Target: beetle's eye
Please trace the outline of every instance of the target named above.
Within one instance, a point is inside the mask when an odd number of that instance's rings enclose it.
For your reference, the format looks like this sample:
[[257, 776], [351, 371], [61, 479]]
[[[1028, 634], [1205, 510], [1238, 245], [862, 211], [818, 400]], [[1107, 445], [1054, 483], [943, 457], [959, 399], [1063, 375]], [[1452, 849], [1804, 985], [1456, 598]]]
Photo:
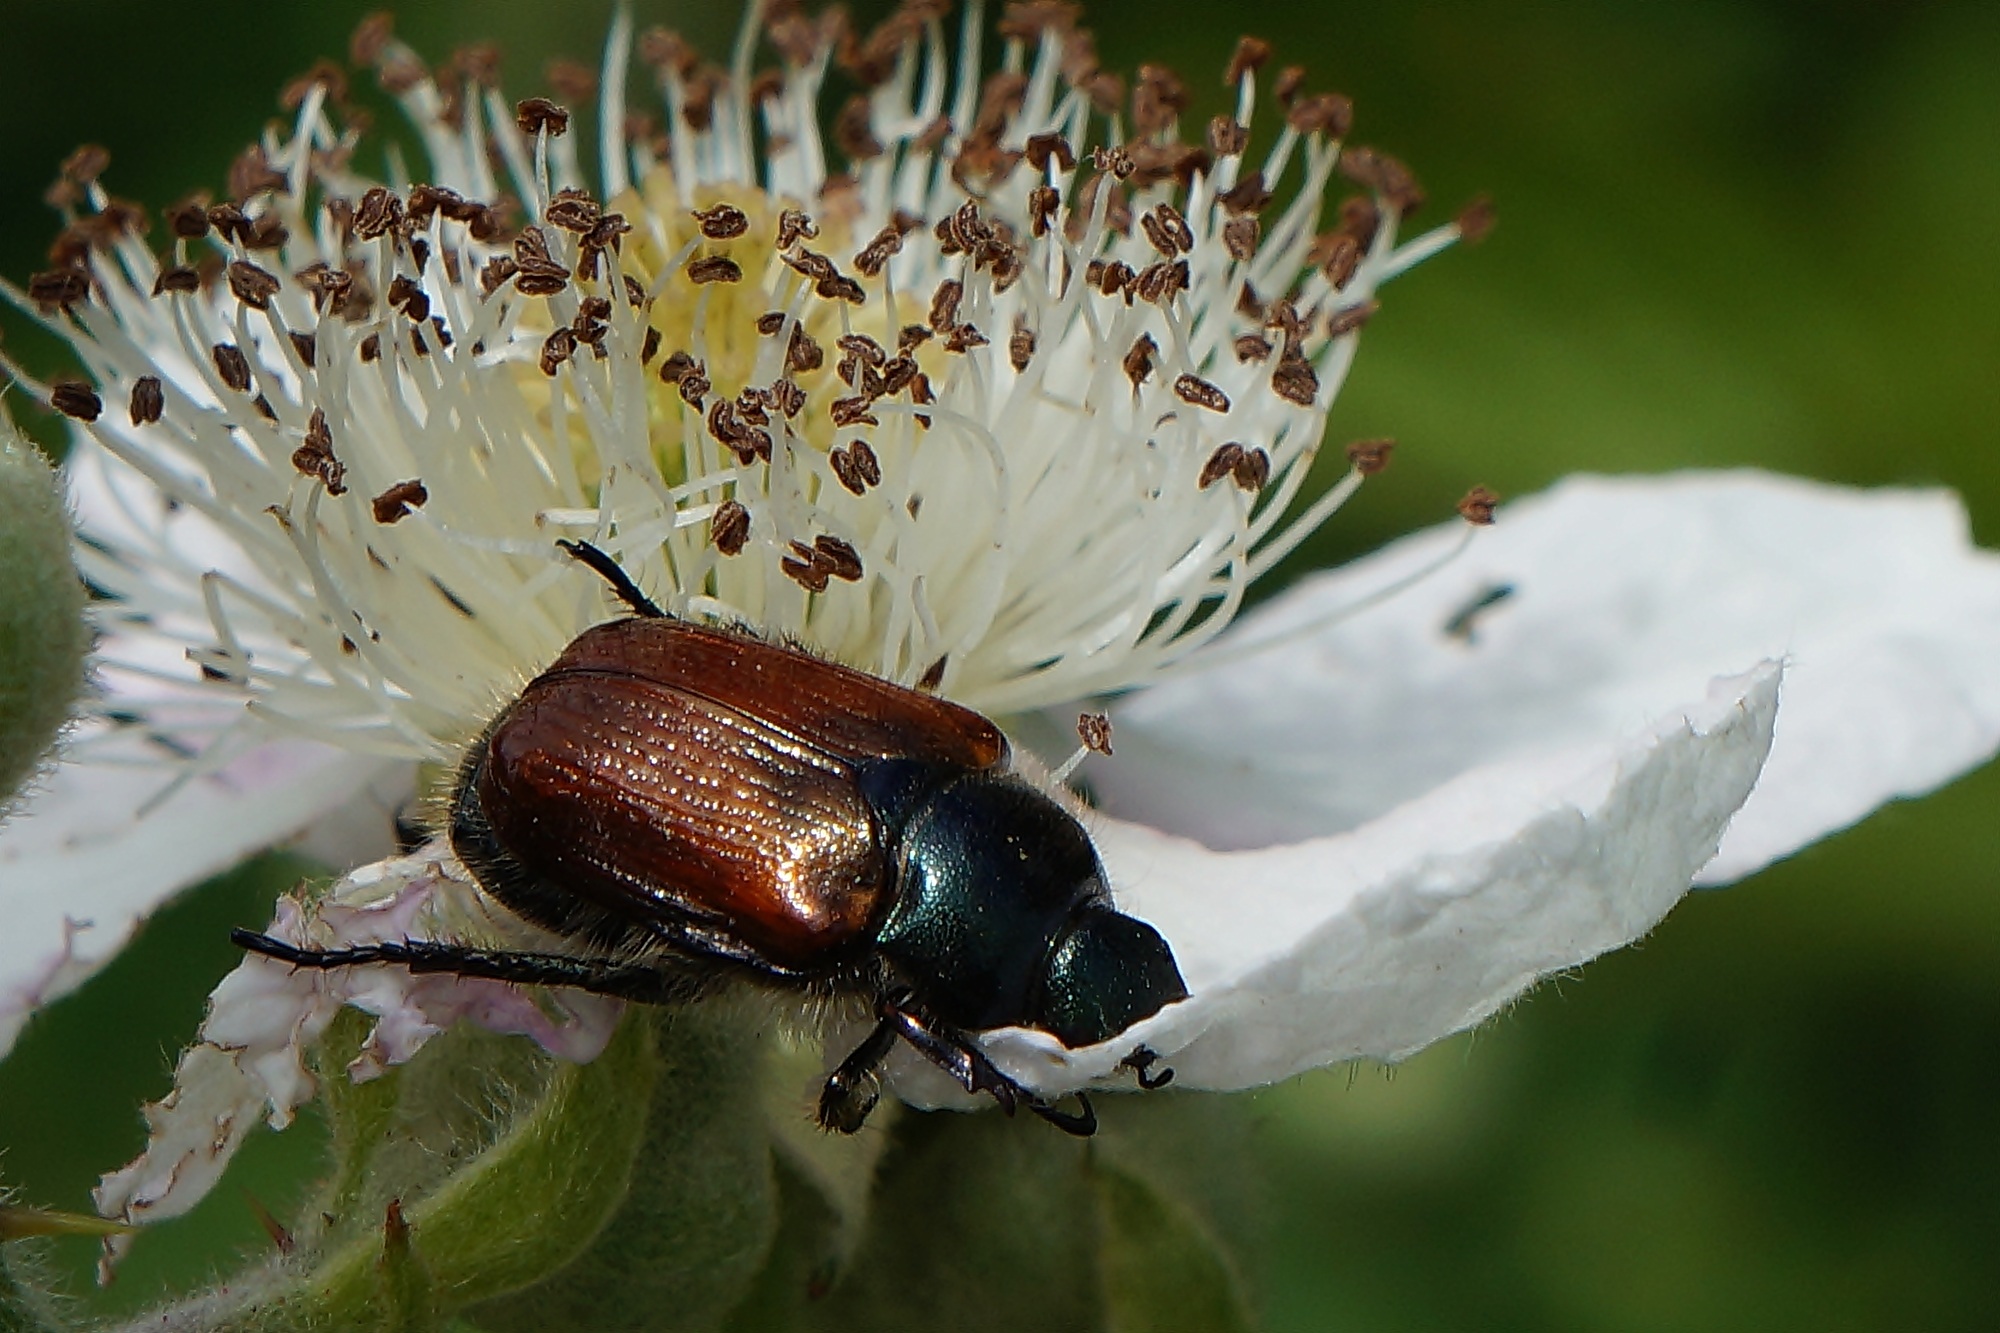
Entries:
[[1105, 1041], [1189, 994], [1167, 942], [1153, 926], [1105, 907], [1092, 906], [1079, 913], [1051, 953], [1034, 1021], [1072, 1049]]

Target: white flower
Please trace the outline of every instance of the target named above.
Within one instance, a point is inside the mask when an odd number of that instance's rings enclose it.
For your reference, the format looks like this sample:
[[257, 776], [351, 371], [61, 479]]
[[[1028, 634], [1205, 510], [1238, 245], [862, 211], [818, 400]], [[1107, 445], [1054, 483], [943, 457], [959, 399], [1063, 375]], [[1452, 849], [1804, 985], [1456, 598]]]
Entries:
[[[163, 266], [81, 178], [96, 254], [17, 298], [72, 340], [95, 386], [30, 386], [85, 424], [72, 464], [86, 574], [102, 588], [104, 709], [42, 798], [0, 841], [0, 901], [17, 929], [0, 949], [0, 1040], [41, 1000], [103, 959], [159, 897], [460, 746], [579, 631], [615, 612], [553, 542], [587, 537], [677, 615], [741, 618], [882, 675], [1022, 722], [1121, 690], [1113, 758], [1091, 760], [1095, 835], [1121, 905], [1165, 930], [1194, 994], [1103, 1047], [1069, 1052], [1042, 1032], [1001, 1031], [983, 1042], [1003, 1068], [1045, 1093], [1105, 1078], [1142, 1041], [1195, 1087], [1244, 1087], [1357, 1055], [1397, 1058], [1485, 1018], [1538, 979], [1643, 935], [1702, 871], [1727, 879], [1990, 755], [2000, 723], [2000, 564], [1969, 547], [1956, 506], [1937, 495], [1860, 496], [1755, 477], [1576, 483], [1519, 507], [1454, 561], [1457, 534], [1425, 534], [1277, 600], [1219, 644], [1250, 582], [1339, 507], [1378, 460], [1368, 449], [1325, 497], [1295, 505], [1377, 287], [1477, 221], [1398, 241], [1416, 186], [1393, 160], [1343, 146], [1345, 101], [1288, 91], [1286, 125], [1266, 155], [1245, 155], [1259, 47], [1231, 62], [1241, 106], [1197, 148], [1178, 144], [1179, 81], [1149, 66], [1129, 116], [1058, 7], [1012, 11], [997, 74], [981, 82], [976, 16], [956, 41], [920, 6], [850, 52], [873, 90], [833, 118], [851, 175], [827, 166], [818, 94], [835, 33], [789, 14], [768, 32], [781, 76], [752, 79], [753, 31], [719, 72], [664, 36], [644, 42], [671, 114], [665, 147], [604, 116], [602, 189], [588, 193], [560, 110], [439, 83], [381, 29], [365, 43], [424, 138], [427, 179], [368, 180], [320, 82], [303, 91], [294, 131], [239, 164], [240, 205], [190, 211]], [[311, 1089], [298, 1054], [342, 1002], [383, 1020], [356, 1074], [399, 1060], [460, 1015], [583, 1055], [608, 1013], [585, 998], [553, 1016], [504, 987], [376, 969], [302, 975], [254, 958], [227, 982], [138, 1163], [107, 1181], [100, 1206], [131, 1217], [171, 1215], [199, 1196], [259, 1112], [281, 1124]], [[287, 904], [276, 931], [301, 942], [530, 938], [492, 913], [442, 843], [350, 874], [323, 904]], [[622, 110], [630, 35], [621, 19], [603, 75], [605, 106]], [[1321, 234], [1322, 199], [1337, 171], [1369, 188]], [[911, 1060], [897, 1089], [919, 1103], [951, 1091]], [[147, 751], [192, 750], [171, 787]]]

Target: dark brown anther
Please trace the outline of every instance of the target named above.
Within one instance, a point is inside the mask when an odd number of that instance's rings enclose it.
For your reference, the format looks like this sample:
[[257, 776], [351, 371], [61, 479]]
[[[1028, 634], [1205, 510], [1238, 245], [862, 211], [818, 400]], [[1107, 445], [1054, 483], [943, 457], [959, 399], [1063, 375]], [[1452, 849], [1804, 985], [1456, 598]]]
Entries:
[[1489, 196], [1481, 195], [1474, 198], [1458, 215], [1457, 224], [1461, 238], [1466, 245], [1478, 245], [1489, 235], [1496, 221], [1496, 216], [1493, 202]]
[[554, 331], [543, 342], [539, 357], [539, 366], [545, 376], [553, 377], [564, 363], [570, 360], [576, 349], [578, 340], [572, 329], [565, 327]]
[[709, 240], [722, 240], [731, 239], [745, 235], [749, 228], [749, 218], [743, 210], [727, 203], [720, 203], [708, 209], [691, 211], [701, 235]]
[[1296, 99], [1287, 109], [1286, 122], [1289, 127], [1302, 134], [1321, 134], [1335, 139], [1344, 137], [1352, 127], [1353, 106], [1350, 99], [1338, 93], [1322, 93]]
[[87, 423], [96, 421], [102, 412], [102, 402], [95, 390], [90, 384], [80, 381], [66, 380], [54, 383], [50, 389], [49, 406], [62, 414]]
[[815, 283], [815, 294], [823, 299], [844, 301], [856, 305], [866, 304], [866, 292], [856, 280], [841, 274], [821, 279]]
[[860, 396], [836, 398], [832, 403], [830, 410], [833, 423], [838, 429], [858, 425], [879, 426], [879, 421], [868, 409], [873, 405], [868, 398]]
[[412, 323], [422, 323], [430, 317], [430, 300], [419, 284], [405, 275], [398, 275], [391, 282], [386, 299], [390, 308], [400, 311], [408, 317]]
[[858, 496], [880, 482], [879, 463], [870, 447], [864, 441], [857, 439], [849, 445], [834, 448], [828, 455], [828, 464], [843, 488]]
[[325, 88], [328, 102], [344, 107], [349, 101], [349, 85], [345, 71], [330, 60], [320, 59], [302, 74], [295, 77], [281, 89], [279, 101], [281, 108], [290, 111], [297, 110], [315, 88]]
[[818, 343], [806, 333], [802, 325], [794, 324], [786, 355], [788, 370], [795, 374], [806, 374], [820, 369], [824, 363], [824, 351]]
[[797, 209], [786, 209], [781, 212], [778, 222], [777, 237], [777, 248], [782, 251], [788, 250], [801, 240], [815, 239], [820, 230], [807, 214]]
[[713, 386], [706, 374], [705, 363], [697, 361], [692, 369], [679, 379], [677, 387], [684, 402], [699, 410]]
[[1017, 321], [1009, 341], [1009, 356], [1012, 367], [1018, 373], [1023, 373], [1031, 361], [1037, 346], [1037, 336], [1018, 316]]
[[771, 405], [769, 391], [753, 386], [746, 386], [739, 394], [736, 401], [738, 409], [744, 420], [755, 426], [767, 426], [771, 420], [768, 409]]
[[1359, 440], [1351, 443], [1346, 447], [1345, 454], [1352, 467], [1363, 476], [1373, 476], [1385, 470], [1389, 464], [1396, 442], [1392, 437]]
[[385, 187], [375, 186], [366, 192], [355, 208], [354, 221], [354, 235], [362, 241], [374, 240], [387, 233], [403, 220], [404, 212], [402, 201]]
[[287, 177], [272, 166], [260, 145], [252, 144], [243, 149], [232, 162], [227, 178], [230, 195], [240, 204], [260, 193], [285, 190], [289, 183]]
[[780, 562], [781, 572], [811, 593], [822, 593], [826, 591], [829, 581], [829, 571], [820, 568], [811, 558], [810, 548], [805, 548], [799, 543], [792, 543], [794, 551], [804, 549], [808, 554], [803, 558], [795, 555], [782, 558]]
[[759, 316], [755, 326], [761, 336], [775, 336], [783, 327], [787, 316], [786, 312], [774, 310]]
[[559, 190], [550, 201], [544, 212], [544, 218], [551, 225], [580, 236], [588, 236], [604, 215], [600, 204], [586, 191], [573, 187]]
[[1301, 407], [1313, 406], [1319, 387], [1318, 376], [1310, 363], [1293, 349], [1288, 347], [1285, 354], [1281, 356], [1272, 376], [1272, 389], [1279, 397]]
[[1235, 355], [1239, 363], [1260, 362], [1268, 358], [1274, 350], [1271, 342], [1258, 334], [1245, 334], [1236, 338], [1234, 344]]
[[267, 310], [271, 299], [280, 289], [280, 282], [276, 276], [261, 268], [246, 261], [233, 261], [226, 267], [227, 280], [232, 293], [247, 306], [260, 311]]
[[144, 376], [134, 382], [131, 392], [129, 408], [130, 420], [134, 426], [156, 423], [161, 420], [164, 408], [163, 383], [157, 376]]
[[1268, 41], [1247, 35], [1240, 38], [1225, 70], [1223, 82], [1227, 86], [1237, 86], [1247, 73], [1260, 69], [1270, 58], [1273, 51]]
[[409, 242], [410, 252], [414, 267], [418, 275], [424, 274], [427, 270], [431, 249], [429, 240], [422, 236], [412, 236]]
[[711, 519], [709, 539], [723, 556], [733, 556], [740, 553], [747, 543], [752, 518], [746, 507], [733, 499], [720, 504]]
[[1111, 744], [1112, 726], [1107, 714], [1101, 713], [1085, 713], [1078, 716], [1076, 727], [1080, 742], [1089, 751], [1107, 756], [1114, 754]]
[[1046, 173], [1051, 161], [1055, 162], [1060, 170], [1066, 172], [1074, 170], [1077, 160], [1075, 150], [1066, 138], [1057, 133], [1047, 132], [1029, 136], [1025, 141], [1023, 148], [1025, 158], [1038, 173]]
[[90, 292], [90, 275], [87, 269], [78, 266], [55, 269], [35, 274], [28, 281], [28, 295], [45, 312], [60, 310], [67, 312], [71, 307], [88, 301]]
[[1289, 108], [1303, 88], [1306, 77], [1306, 69], [1298, 64], [1282, 68], [1273, 83], [1273, 94], [1275, 99], [1281, 106]]
[[1188, 105], [1190, 98], [1185, 82], [1170, 68], [1157, 64], [1145, 64], [1140, 66], [1132, 94], [1132, 109], [1134, 126], [1142, 136], [1152, 136], [1164, 133]]
[[358, 349], [359, 358], [364, 364], [379, 361], [381, 354], [381, 342], [379, 334], [368, 334], [360, 343]]
[[1092, 153], [1092, 163], [1096, 170], [1122, 181], [1131, 175], [1136, 166], [1131, 155], [1123, 146], [1093, 148]]
[[818, 282], [838, 275], [838, 270], [827, 256], [807, 249], [799, 249], [780, 256], [785, 264], [811, 281]]
[[1182, 374], [1175, 380], [1174, 393], [1184, 401], [1196, 406], [1219, 413], [1226, 413], [1231, 406], [1227, 396], [1218, 386], [1191, 374]]
[[252, 403], [253, 409], [268, 422], [275, 424], [279, 421], [276, 411], [266, 395], [258, 394]]
[[242, 236], [242, 241], [246, 248], [253, 251], [273, 251], [281, 249], [289, 239], [289, 232], [278, 213], [272, 209], [250, 222]]
[[871, 278], [879, 276], [890, 258], [900, 252], [903, 242], [903, 233], [891, 224], [885, 227], [861, 250], [853, 257], [854, 266], [865, 276]]
[[243, 352], [233, 344], [219, 343], [212, 347], [212, 359], [215, 367], [222, 380], [229, 388], [238, 392], [248, 392], [251, 382], [251, 373], [248, 361]]
[[642, 59], [662, 74], [671, 73], [685, 80], [694, 73], [700, 62], [699, 52], [677, 32], [662, 26], [655, 26], [641, 34], [639, 46]]
[[1240, 443], [1230, 442], [1219, 446], [1204, 464], [1198, 476], [1198, 488], [1205, 491], [1225, 476], [1231, 475], [1244, 454], [1244, 448]]
[[1372, 246], [1381, 224], [1381, 214], [1372, 196], [1356, 195], [1343, 200], [1339, 206], [1340, 230], [1354, 237], [1358, 245], [1365, 250]]
[[211, 226], [227, 241], [242, 243], [250, 236], [250, 220], [247, 214], [235, 204], [226, 202], [209, 207], [207, 214]]
[[1150, 334], [1142, 333], [1123, 357], [1121, 363], [1123, 369], [1133, 386], [1135, 393], [1152, 372], [1155, 358], [1159, 349], [1157, 343]]
[[358, 23], [349, 40], [349, 61], [355, 66], [365, 68], [374, 66], [382, 56], [393, 36], [393, 15], [385, 11], [369, 13]]
[[[1104, 262], [1104, 267], [1096, 272], [1095, 285], [1103, 295], [1110, 296], [1124, 293], [1131, 287], [1137, 276], [1131, 266], [1120, 260]], [[1086, 269], [1086, 277], [1089, 281], [1090, 270]], [[1097, 266], [1094, 260], [1091, 269]]]
[[1327, 325], [1327, 337], [1337, 338], [1358, 330], [1370, 320], [1379, 308], [1379, 302], [1372, 299], [1354, 305], [1338, 308], [1330, 314]]
[[703, 367], [687, 351], [675, 351], [662, 363], [658, 374], [663, 383], [679, 385], [688, 374], [700, 372]]
[[990, 339], [974, 324], [968, 322], [959, 324], [946, 333], [943, 340], [943, 346], [949, 353], [962, 354], [978, 347], [988, 345]]
[[106, 148], [93, 144], [84, 144], [72, 151], [60, 164], [59, 172], [62, 179], [79, 186], [86, 186], [96, 181], [110, 164], [110, 154]]
[[[781, 98], [785, 87], [785, 76], [776, 69], [763, 69], [752, 75], [745, 97], [751, 107], [760, 108]], [[784, 144], [774, 144], [767, 140], [768, 151], [774, 155], [789, 145], [789, 136], [773, 135], [770, 140], [785, 140]]]
[[635, 309], [643, 308], [647, 301], [645, 289], [632, 274], [623, 274], [622, 283], [628, 305]]
[[866, 334], [845, 334], [836, 339], [836, 346], [845, 352], [860, 359], [870, 366], [880, 367], [887, 361], [887, 354], [880, 344]]
[[193, 240], [205, 236], [211, 228], [207, 212], [209, 201], [206, 196], [196, 195], [183, 200], [163, 211], [170, 231], [178, 238]]
[[1495, 511], [1500, 499], [1497, 493], [1482, 485], [1473, 487], [1458, 503], [1457, 511], [1461, 517], [1474, 526], [1491, 526], [1495, 520]]
[[1261, 237], [1261, 222], [1254, 216], [1242, 216], [1230, 219], [1223, 227], [1223, 238], [1225, 247], [1232, 258], [1240, 262], [1249, 260], [1253, 257]]
[[1363, 255], [1359, 242], [1352, 236], [1344, 232], [1332, 232], [1317, 238], [1309, 251], [1308, 262], [1317, 263], [1322, 273], [1335, 291], [1344, 290], [1359, 268]]
[[519, 267], [511, 257], [502, 255], [493, 257], [481, 269], [479, 283], [483, 295], [489, 297], [503, 285], [519, 273]]
[[345, 493], [345, 466], [333, 453], [333, 438], [323, 409], [315, 409], [310, 419], [302, 444], [293, 452], [291, 460], [295, 469], [303, 475], [318, 479], [325, 487], [329, 495], [338, 496]]
[[523, 134], [536, 135], [545, 131], [552, 137], [559, 137], [567, 131], [571, 116], [565, 108], [547, 98], [533, 97], [516, 104], [516, 124]]
[[161, 268], [160, 275], [152, 281], [152, 295], [159, 296], [165, 292], [179, 292], [184, 296], [202, 289], [202, 275], [183, 264], [175, 264], [170, 268]]
[[[833, 577], [849, 582], [858, 582], [865, 570], [858, 553], [852, 545], [841, 539], [828, 535], [815, 537], [812, 549], [812, 560]], [[794, 550], [799, 549], [799, 544], [794, 543]]]
[[900, 329], [897, 336], [897, 348], [900, 355], [907, 355], [930, 340], [934, 336], [931, 328], [921, 324], [907, 324]]
[[1227, 115], [1217, 115], [1211, 119], [1207, 127], [1206, 140], [1211, 153], [1218, 158], [1237, 156], [1244, 152], [1249, 142], [1249, 129]]
[[1246, 447], [1232, 465], [1231, 476], [1235, 484], [1246, 492], [1254, 494], [1261, 491], [1268, 481], [1270, 473], [1270, 459], [1265, 450], [1258, 447]]
[[1158, 209], [1153, 209], [1140, 216], [1139, 221], [1146, 238], [1156, 251], [1168, 258], [1172, 258], [1178, 253], [1178, 249], [1158, 217]]
[[865, 95], [855, 94], [843, 105], [834, 122], [833, 137], [835, 144], [851, 164], [881, 156], [885, 148], [874, 132], [872, 112], [869, 100]]
[[942, 334], [947, 332], [956, 325], [958, 310], [964, 294], [963, 283], [956, 279], [947, 279], [940, 283], [930, 305], [928, 322], [933, 331]]
[[788, 419], [795, 418], [806, 404], [806, 395], [803, 389], [790, 379], [781, 377], [773, 382], [767, 391], [770, 403]]
[[733, 283], [741, 281], [743, 275], [740, 267], [734, 260], [724, 256], [710, 256], [692, 260], [686, 265], [685, 272], [689, 280], [697, 285], [719, 282]]
[[649, 365], [657, 354], [661, 343], [661, 333], [658, 328], [648, 325], [642, 339], [641, 358], [642, 365]]
[[1216, 196], [1232, 216], [1260, 213], [1271, 202], [1272, 194], [1265, 186], [1261, 171], [1253, 171], [1239, 179], [1235, 185]]
[[1355, 147], [1342, 152], [1337, 164], [1339, 170], [1347, 179], [1372, 191], [1399, 215], [1407, 215], [1417, 210], [1425, 201], [1426, 195], [1409, 168], [1395, 158], [1368, 147]]
[[1060, 193], [1054, 188], [1046, 185], [1037, 185], [1030, 190], [1027, 200], [1029, 212], [1031, 234], [1038, 238], [1047, 236], [1060, 209], [1061, 199]]
[[916, 683], [915, 688], [925, 692], [934, 692], [941, 686], [950, 656], [946, 654], [935, 660], [921, 675]]
[[288, 337], [294, 350], [305, 369], [310, 371], [316, 368], [317, 343], [316, 334], [297, 330], [289, 331]]
[[377, 524], [392, 525], [426, 503], [429, 497], [427, 489], [419, 479], [411, 479], [397, 483], [372, 499], [370, 509]]

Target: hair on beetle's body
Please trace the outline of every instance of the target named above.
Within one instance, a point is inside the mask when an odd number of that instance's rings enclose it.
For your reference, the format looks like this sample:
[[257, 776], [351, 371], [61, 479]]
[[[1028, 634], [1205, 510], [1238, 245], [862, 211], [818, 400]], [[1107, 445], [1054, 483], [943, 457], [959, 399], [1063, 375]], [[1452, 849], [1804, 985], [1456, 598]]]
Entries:
[[[826, 1003], [864, 998], [874, 1028], [826, 1080], [817, 1114], [824, 1128], [853, 1133], [874, 1106], [880, 1065], [898, 1042], [907, 1043], [971, 1091], [1027, 1108], [1074, 1134], [1094, 1131], [1094, 1112], [1059, 1110], [997, 1071], [969, 1035], [1011, 1025], [1042, 1028], [1072, 1048], [1107, 1041], [1188, 994], [1166, 941], [1150, 926], [1115, 910], [1090, 837], [1068, 809], [1013, 770], [1006, 738], [984, 715], [738, 629], [704, 627], [668, 616], [595, 546], [563, 542], [564, 550], [602, 575], [635, 615], [589, 628], [494, 717], [460, 763], [442, 831], [483, 890], [524, 919], [582, 946], [579, 955], [506, 952], [424, 940], [318, 952], [239, 930], [239, 945], [312, 968], [388, 962], [418, 970], [578, 988], [650, 1003], [685, 1003], [736, 977]], [[1172, 1076], [1142, 1047], [1126, 1060], [1144, 1086], [1159, 1087]]]

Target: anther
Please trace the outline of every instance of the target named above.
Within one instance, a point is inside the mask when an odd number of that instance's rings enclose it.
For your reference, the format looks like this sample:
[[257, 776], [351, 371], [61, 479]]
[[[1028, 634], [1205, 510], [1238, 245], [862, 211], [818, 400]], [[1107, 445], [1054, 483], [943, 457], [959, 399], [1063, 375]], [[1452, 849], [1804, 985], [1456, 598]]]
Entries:
[[1379, 301], [1371, 299], [1354, 305], [1338, 308], [1330, 314], [1327, 325], [1327, 335], [1331, 338], [1337, 338], [1353, 332], [1364, 326], [1373, 316], [1379, 308]]
[[603, 211], [595, 199], [582, 189], [571, 187], [558, 190], [544, 211], [544, 218], [551, 225], [578, 235], [588, 235], [603, 216]]
[[129, 410], [131, 422], [135, 426], [159, 422], [162, 417], [164, 405], [163, 383], [157, 376], [144, 376], [134, 382], [131, 392]]
[[1457, 504], [1457, 513], [1473, 526], [1491, 526], [1495, 520], [1495, 511], [1500, 499], [1497, 493], [1482, 485], [1473, 487]]
[[419, 478], [398, 482], [371, 500], [371, 511], [377, 524], [392, 525], [426, 503], [429, 497], [428, 491]]
[[1346, 446], [1345, 454], [1353, 468], [1363, 476], [1376, 475], [1387, 469], [1397, 442], [1392, 438], [1385, 437], [1355, 441]]
[[1009, 341], [1009, 356], [1012, 367], [1018, 373], [1024, 372], [1032, 359], [1037, 345], [1036, 334], [1017, 315], [1017, 322]]
[[720, 553], [726, 556], [733, 556], [741, 552], [747, 543], [751, 524], [751, 517], [747, 507], [731, 499], [718, 506], [710, 522], [710, 540]]
[[74, 419], [88, 423], [97, 420], [102, 410], [102, 402], [92, 385], [80, 381], [64, 380], [51, 385], [49, 404], [55, 410]]
[[338, 496], [345, 493], [345, 465], [338, 460], [333, 451], [333, 438], [323, 409], [315, 409], [307, 428], [303, 442], [291, 455], [293, 465], [301, 474], [320, 480], [329, 495]]
[[547, 98], [533, 97], [517, 103], [515, 123], [522, 133], [533, 136], [545, 131], [552, 137], [559, 137], [567, 131], [571, 116], [566, 109]]
[[1123, 357], [1121, 364], [1136, 393], [1142, 383], [1152, 373], [1155, 355], [1159, 352], [1158, 344], [1149, 333], [1142, 333]]
[[234, 344], [221, 343], [213, 346], [211, 352], [214, 365], [223, 382], [230, 388], [238, 392], [248, 392], [251, 382], [251, 373], [247, 358]]
[[1218, 158], [1237, 156], [1243, 153], [1249, 142], [1249, 130], [1229, 116], [1218, 114], [1211, 119], [1207, 128], [1206, 139], [1211, 152]]
[[689, 261], [685, 269], [686, 275], [691, 282], [697, 285], [719, 282], [733, 283], [741, 281], [743, 275], [740, 266], [732, 259], [726, 256], [710, 256]]
[[1270, 43], [1254, 36], [1245, 36], [1240, 38], [1225, 70], [1223, 80], [1225, 86], [1237, 86], [1246, 74], [1261, 68], [1270, 58], [1272, 51]]
[[1243, 455], [1244, 449], [1240, 443], [1230, 442], [1219, 446], [1204, 464], [1198, 475], [1198, 489], [1207, 490], [1224, 477], [1231, 474]]
[[1112, 726], [1108, 715], [1100, 712], [1079, 714], [1076, 725], [1077, 733], [1082, 744], [1087, 750], [1109, 757], [1114, 753], [1111, 744]]
[[711, 240], [732, 239], [746, 234], [749, 228], [749, 218], [742, 209], [726, 203], [720, 203], [706, 210], [691, 210], [702, 236]]
[[1177, 378], [1174, 385], [1174, 393], [1185, 402], [1219, 413], [1229, 412], [1230, 401], [1225, 393], [1217, 386], [1194, 375], [1184, 373]]

